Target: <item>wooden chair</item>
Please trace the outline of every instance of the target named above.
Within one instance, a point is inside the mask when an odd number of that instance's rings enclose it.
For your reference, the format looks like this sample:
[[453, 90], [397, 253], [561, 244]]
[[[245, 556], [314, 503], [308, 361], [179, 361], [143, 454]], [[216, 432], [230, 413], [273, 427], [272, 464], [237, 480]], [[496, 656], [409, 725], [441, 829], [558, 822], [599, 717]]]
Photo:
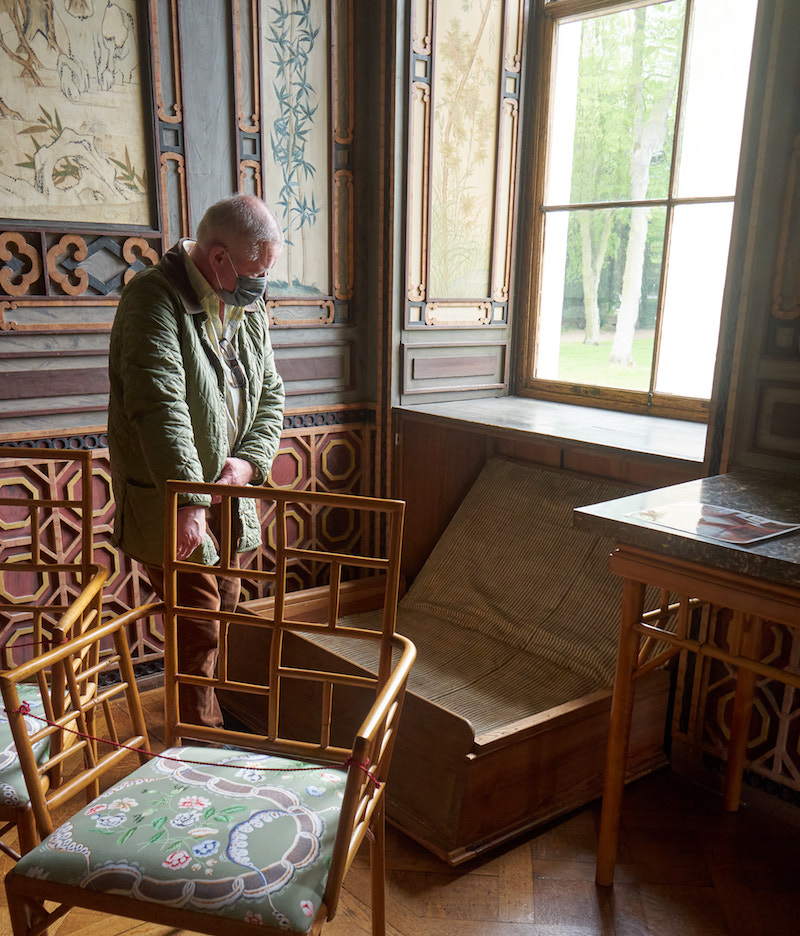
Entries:
[[[0, 667], [7, 668], [39, 653], [100, 618], [102, 602], [102, 586], [108, 574], [93, 564], [92, 488], [92, 456], [90, 451], [69, 452], [34, 448], [0, 447], [0, 623], [5, 631], [0, 658]], [[0, 715], [0, 850], [16, 860], [39, 841], [7, 720]], [[55, 713], [63, 711], [65, 686], [57, 681], [48, 690]], [[21, 692], [34, 710], [43, 711], [43, 702], [35, 685], [21, 686]], [[48, 790], [60, 783], [60, 766], [54, 766], [42, 779]], [[19, 852], [2, 839], [16, 828]], [[87, 684], [86, 691], [92, 692], [95, 688]]]
[[[62, 640], [54, 632], [53, 649], [13, 669], [0, 672], [0, 680], [16, 687], [16, 700], [13, 705], [5, 705], [0, 715], [0, 736], [4, 745], [0, 757], [0, 781], [9, 800], [2, 815], [18, 828], [20, 854], [24, 855], [40, 843], [43, 827], [37, 814], [36, 802], [45, 803], [48, 810], [55, 809], [83, 788], [74, 784], [69, 760], [81, 752], [78, 732], [93, 737], [96, 730], [95, 717], [105, 698], [97, 680], [114, 659], [107, 647], [101, 648], [93, 633], [101, 623], [100, 604], [107, 570], [100, 569], [62, 619]], [[22, 746], [14, 731], [14, 714], [22, 705], [19, 730], [28, 732], [31, 740]], [[114, 621], [115, 626], [132, 625], [143, 614], [142, 609], [135, 609]], [[65, 647], [69, 649], [68, 661], [52, 669], [48, 661]], [[45, 720], [58, 722], [64, 730], [40, 730]], [[73, 700], [73, 685], [78, 687], [77, 705], [83, 714], [81, 727]], [[32, 755], [31, 770], [26, 770], [24, 751], [29, 748]], [[96, 786], [87, 791], [87, 802], [97, 794]], [[74, 641], [87, 635], [86, 642], [73, 649]], [[7, 852], [17, 861], [21, 857], [8, 847]]]
[[49, 647], [49, 624], [67, 610], [94, 573], [92, 473], [92, 453], [88, 451], [68, 451], [34, 448], [0, 447], [0, 621], [4, 629], [1, 666], [7, 668]]
[[[5, 878], [14, 936], [35, 936], [74, 905], [202, 933], [252, 936], [254, 922], [264, 934], [318, 931], [336, 912], [343, 879], [365, 837], [370, 841], [373, 934], [384, 934], [384, 811], [385, 785], [414, 646], [394, 631], [403, 513], [403, 502], [344, 496], [173, 483], [168, 484], [165, 571], [165, 719], [168, 745], [189, 737], [206, 745], [172, 746], [111, 787], [25, 856]], [[244, 613], [221, 613], [218, 675], [205, 678], [177, 672], [177, 617], [183, 614], [217, 616], [176, 603], [178, 576], [198, 566], [175, 560], [175, 520], [179, 496], [191, 492], [220, 494], [225, 524], [221, 554], [228, 555], [231, 498], [254, 497], [273, 516], [275, 570], [241, 570], [221, 559], [216, 574], [270, 583], [275, 599], [272, 619]], [[329, 567], [331, 618], [335, 623], [341, 582], [354, 572], [382, 573], [385, 584], [384, 621], [380, 633], [288, 620], [284, 613], [287, 584], [297, 563], [323, 563]], [[53, 825], [49, 805], [40, 792], [33, 747], [39, 736], [28, 737], [19, 711], [18, 682], [68, 662], [71, 655], [94, 638], [87, 634], [0, 678], [0, 682], [40, 831], [49, 834]], [[188, 683], [243, 694], [268, 710], [268, 730], [263, 734], [193, 725], [179, 719], [179, 687]], [[376, 678], [308, 667], [285, 658], [295, 635], [321, 626], [353, 641], [373, 643], [381, 662]], [[341, 510], [369, 514], [381, 548], [356, 557], [290, 543], [297, 518]], [[269, 684], [248, 683], [228, 672], [227, 641], [233, 628], [270, 632]], [[112, 635], [134, 726], [130, 747], [144, 747], [146, 732], [139, 713], [124, 631], [113, 621], [95, 629], [96, 640]], [[88, 762], [71, 787], [99, 779], [104, 763], [91, 755], [98, 742], [81, 747]], [[308, 736], [311, 705], [318, 702], [315, 736]], [[362, 709], [353, 735], [343, 741], [358, 705]], [[299, 723], [301, 738], [289, 734], [284, 725]], [[84, 718], [77, 706], [60, 721]], [[298, 703], [302, 716], [299, 720], [284, 709]]]

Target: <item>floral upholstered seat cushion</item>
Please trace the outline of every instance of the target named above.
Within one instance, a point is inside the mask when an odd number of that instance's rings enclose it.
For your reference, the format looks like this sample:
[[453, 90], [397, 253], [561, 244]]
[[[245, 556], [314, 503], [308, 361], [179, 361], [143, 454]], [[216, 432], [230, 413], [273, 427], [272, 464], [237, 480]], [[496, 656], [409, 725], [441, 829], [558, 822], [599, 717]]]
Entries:
[[310, 928], [324, 893], [345, 783], [345, 769], [322, 767], [260, 754], [203, 747], [171, 748], [115, 785], [53, 833], [17, 864], [12, 872], [146, 901], [303, 932]]
[[[16, 747], [14, 743], [7, 714], [0, 703], [0, 806], [19, 806], [30, 802], [26, 788]], [[45, 712], [38, 686], [31, 684], [19, 684], [17, 688], [20, 701], [28, 703], [31, 714], [44, 718]], [[46, 739], [34, 746], [34, 753], [39, 764], [48, 757], [49, 743]], [[23, 718], [29, 735], [43, 727], [43, 722], [26, 714]]]

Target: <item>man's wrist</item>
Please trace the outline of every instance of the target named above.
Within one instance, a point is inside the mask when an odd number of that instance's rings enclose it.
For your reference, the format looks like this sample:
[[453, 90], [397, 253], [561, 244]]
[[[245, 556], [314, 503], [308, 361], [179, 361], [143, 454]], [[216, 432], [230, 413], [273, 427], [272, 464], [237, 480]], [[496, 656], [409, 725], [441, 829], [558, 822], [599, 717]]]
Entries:
[[249, 468], [249, 477], [246, 478], [245, 483], [250, 483], [258, 476], [258, 468], [254, 463], [244, 456], [235, 456], [235, 459], [245, 465]]

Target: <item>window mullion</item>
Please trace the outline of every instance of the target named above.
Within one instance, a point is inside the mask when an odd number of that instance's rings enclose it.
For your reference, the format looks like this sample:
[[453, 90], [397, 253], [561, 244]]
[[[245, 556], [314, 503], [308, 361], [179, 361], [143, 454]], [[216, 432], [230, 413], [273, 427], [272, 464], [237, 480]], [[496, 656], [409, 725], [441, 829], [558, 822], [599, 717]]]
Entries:
[[667, 205], [665, 223], [664, 237], [657, 303], [651, 372], [650, 377], [650, 394], [654, 394], [657, 381], [660, 353], [660, 345], [663, 322], [663, 314], [666, 292], [666, 287], [669, 264], [671, 237], [674, 212], [674, 202], [671, 198]]
[[[555, 34], [557, 24], [551, 19], [543, 19], [539, 23], [538, 47], [534, 50], [536, 67], [535, 85], [537, 89], [533, 139], [534, 143], [533, 166], [533, 200], [538, 209], [534, 211], [528, 255], [534, 258], [540, 258], [543, 250], [546, 217], [543, 208], [548, 166], [549, 142], [551, 130], [550, 115], [553, 104], [552, 100]], [[521, 331], [524, 336], [522, 343], [520, 360], [524, 362], [520, 370], [525, 385], [534, 377], [534, 359], [538, 336], [538, 327], [540, 302], [538, 298], [541, 287], [542, 269], [538, 259], [529, 267], [530, 285], [525, 326]]]
[[542, 205], [542, 211], [546, 213], [561, 211], [571, 211], [643, 207], [664, 207], [669, 203], [667, 198], [656, 199], [628, 200], [579, 203], [570, 203], [558, 205]]
[[668, 191], [670, 199], [675, 199], [679, 159], [683, 130], [683, 112], [686, 99], [687, 89], [686, 73], [690, 54], [691, 29], [694, 15], [694, 0], [686, 0], [686, 8], [681, 55], [681, 65], [679, 75], [676, 101], [675, 130], [673, 142]]
[[655, 393], [658, 380], [663, 319], [670, 254], [670, 250], [676, 195], [679, 156], [682, 138], [682, 119], [687, 87], [686, 74], [689, 57], [689, 48], [694, 0], [687, 0], [682, 42], [681, 61], [676, 99], [675, 130], [673, 135], [671, 160], [668, 187], [669, 196], [666, 211], [664, 237], [657, 303], [650, 383], [651, 398]]

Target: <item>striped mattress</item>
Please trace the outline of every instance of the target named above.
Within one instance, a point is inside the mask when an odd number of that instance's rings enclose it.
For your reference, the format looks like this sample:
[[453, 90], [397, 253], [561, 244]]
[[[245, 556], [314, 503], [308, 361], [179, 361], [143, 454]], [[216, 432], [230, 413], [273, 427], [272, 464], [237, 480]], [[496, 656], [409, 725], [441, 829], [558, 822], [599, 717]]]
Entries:
[[[632, 490], [613, 483], [585, 479], [496, 458], [487, 463], [398, 607], [397, 630], [415, 642], [418, 654], [409, 679], [409, 692], [445, 708], [469, 722], [476, 737], [612, 685], [615, 665], [621, 582], [607, 570], [611, 540], [573, 528], [573, 508], [629, 495]], [[344, 618], [342, 624], [380, 627], [380, 611]], [[375, 670], [372, 648], [365, 646], [357, 658], [350, 643], [347, 655], [354, 663]], [[337, 639], [323, 638], [317, 641], [335, 651]]]

